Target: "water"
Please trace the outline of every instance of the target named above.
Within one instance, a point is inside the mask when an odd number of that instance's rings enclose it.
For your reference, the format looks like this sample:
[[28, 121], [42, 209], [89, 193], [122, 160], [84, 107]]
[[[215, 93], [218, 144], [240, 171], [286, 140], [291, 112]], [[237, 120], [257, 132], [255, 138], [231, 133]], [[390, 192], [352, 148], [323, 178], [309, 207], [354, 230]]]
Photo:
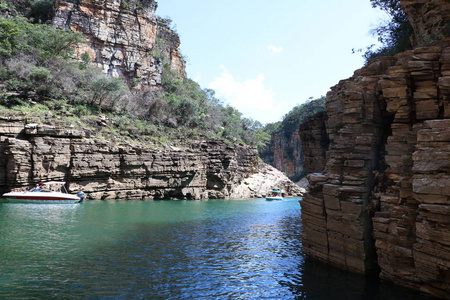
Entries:
[[361, 276], [344, 272], [304, 258], [300, 237], [301, 232], [300, 209], [297, 197], [283, 201], [246, 200], [178, 201], [119, 201], [105, 202], [97, 201], [78, 204], [0, 204], [0, 299], [432, 299], [424, 295], [408, 290], [379, 283]]

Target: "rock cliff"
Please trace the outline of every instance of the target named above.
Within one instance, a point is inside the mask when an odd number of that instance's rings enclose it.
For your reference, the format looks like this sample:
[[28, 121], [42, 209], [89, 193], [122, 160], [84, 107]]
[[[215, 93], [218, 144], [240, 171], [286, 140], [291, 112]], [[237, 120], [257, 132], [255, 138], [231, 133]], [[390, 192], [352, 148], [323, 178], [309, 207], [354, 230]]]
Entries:
[[318, 173], [325, 169], [326, 159], [326, 151], [329, 146], [329, 140], [326, 131], [326, 127], [325, 123], [328, 117], [326, 112], [321, 112], [316, 115], [309, 117], [307, 121], [300, 126], [299, 131], [304, 158], [303, 169], [309, 173]]
[[437, 40], [450, 35], [450, 21], [448, 17], [450, 14], [450, 3], [446, 0], [434, 0], [430, 1], [416, 0], [402, 0], [400, 3], [408, 18], [415, 32], [415, 35], [412, 40], [414, 46], [420, 46], [428, 43], [433, 40]]
[[143, 87], [158, 88], [161, 83], [161, 77], [163, 69], [163, 58], [168, 62], [172, 70], [176, 72], [181, 77], [185, 77], [185, 62], [179, 52], [180, 41], [178, 35], [170, 29], [166, 23], [158, 19], [154, 14], [158, 4], [153, 0], [80, 0], [76, 1], [64, 0], [55, 0], [55, 16], [52, 23], [55, 28], [71, 30], [83, 33], [86, 38], [87, 43], [77, 49], [77, 55], [80, 59], [85, 53], [89, 55], [90, 60], [102, 69], [104, 73], [114, 77], [122, 77], [132, 85], [137, 85]]
[[[302, 129], [301, 136], [306, 157], [310, 192], [302, 199], [303, 246], [307, 255], [350, 271], [379, 274], [382, 279], [450, 299], [450, 187], [450, 38], [394, 56], [376, 59], [354, 73], [352, 77], [339, 83], [327, 94], [326, 107], [328, 118], [321, 123], [321, 117]], [[449, 20], [448, 1], [402, 1], [404, 5], [419, 11], [426, 22], [428, 9], [441, 5], [448, 8], [440, 10], [444, 20]], [[434, 32], [436, 24], [429, 19], [427, 25], [416, 24], [417, 31]], [[314, 169], [314, 161], [325, 162], [323, 170]], [[325, 151], [325, 161], [322, 155], [317, 156], [317, 148]], [[326, 126], [326, 132], [318, 129], [322, 126]], [[319, 142], [329, 139], [329, 144]]]
[[287, 136], [283, 132], [279, 133], [273, 133], [271, 139], [270, 144], [266, 146], [260, 155], [265, 162], [273, 166], [277, 169], [285, 173], [291, 180], [296, 181], [305, 175], [303, 166], [304, 162], [304, 155], [302, 150], [301, 141], [298, 130], [297, 130]]
[[[73, 128], [65, 128], [46, 125], [39, 125], [23, 118], [0, 118], [0, 194], [13, 189], [25, 189], [41, 181], [54, 180], [66, 180], [70, 192], [84, 191], [89, 199], [149, 200], [158, 199], [207, 199], [261, 197], [267, 190], [261, 191], [262, 187], [269, 189], [276, 187], [285, 190], [288, 195], [296, 196], [302, 191], [284, 176], [267, 172], [258, 160], [256, 149], [241, 145], [229, 146], [221, 142], [211, 140], [194, 142], [182, 149], [157, 149], [147, 146], [134, 146], [127, 144], [120, 144], [87, 138], [84, 132]], [[252, 184], [252, 176], [258, 176], [265, 186]]]

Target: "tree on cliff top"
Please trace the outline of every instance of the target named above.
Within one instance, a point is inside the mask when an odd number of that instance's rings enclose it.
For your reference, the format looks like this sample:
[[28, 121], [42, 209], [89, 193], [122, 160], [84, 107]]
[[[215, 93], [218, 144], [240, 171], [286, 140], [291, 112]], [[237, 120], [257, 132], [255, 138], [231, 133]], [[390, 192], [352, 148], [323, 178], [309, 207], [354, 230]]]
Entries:
[[302, 105], [298, 105], [295, 107], [288, 113], [284, 116], [279, 128], [278, 127], [278, 132], [283, 133], [286, 137], [290, 137], [294, 131], [299, 129], [300, 125], [306, 121], [307, 117], [312, 116], [320, 112], [325, 110], [325, 97], [323, 96], [319, 98], [314, 100], [311, 99]]
[[34, 23], [46, 23], [52, 20], [54, 11], [53, 10], [53, 0], [0, 0], [0, 8], [6, 8], [14, 10], [19, 14], [28, 18]]
[[381, 24], [373, 30], [374, 35], [378, 36], [378, 40], [383, 45], [377, 49], [373, 49], [374, 45], [368, 47], [363, 56], [367, 62], [376, 57], [381, 56], [391, 56], [407, 50], [412, 49], [411, 38], [414, 32], [412, 27], [407, 17], [400, 4], [400, 0], [370, 0], [373, 8], [378, 8], [387, 13], [390, 19]]

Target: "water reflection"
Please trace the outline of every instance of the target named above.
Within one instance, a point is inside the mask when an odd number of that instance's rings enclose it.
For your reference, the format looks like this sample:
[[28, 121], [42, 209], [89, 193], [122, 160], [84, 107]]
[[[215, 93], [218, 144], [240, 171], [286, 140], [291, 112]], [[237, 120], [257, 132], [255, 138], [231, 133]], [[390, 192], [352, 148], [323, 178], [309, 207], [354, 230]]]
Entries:
[[360, 276], [343, 272], [303, 258], [300, 236], [301, 230], [300, 207], [296, 199], [280, 202], [268, 202], [260, 200], [219, 201], [89, 202], [71, 207], [64, 205], [53, 207], [0, 205], [0, 235], [4, 241], [0, 245], [0, 263], [2, 270], [0, 277], [0, 298], [11, 299], [262, 299], [397, 299], [399, 294], [421, 299], [427, 298], [400, 289], [400, 294], [393, 293], [396, 289], [375, 283]]

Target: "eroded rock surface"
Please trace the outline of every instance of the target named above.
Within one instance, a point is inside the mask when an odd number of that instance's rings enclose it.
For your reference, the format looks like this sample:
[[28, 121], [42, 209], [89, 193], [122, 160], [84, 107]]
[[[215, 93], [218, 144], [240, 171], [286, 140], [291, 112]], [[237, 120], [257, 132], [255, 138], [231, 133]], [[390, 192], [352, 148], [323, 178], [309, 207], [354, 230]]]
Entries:
[[131, 84], [136, 84], [136, 79], [140, 80], [138, 85], [156, 88], [160, 86], [163, 67], [162, 57], [164, 56], [170, 64], [171, 68], [181, 77], [185, 77], [185, 62], [179, 51], [180, 41], [178, 35], [174, 32], [163, 22], [158, 22], [155, 12], [158, 4], [153, 0], [81, 0], [77, 1], [63, 0], [55, 0], [55, 16], [52, 24], [56, 28], [82, 32], [88, 42], [77, 50], [77, 55], [80, 59], [85, 53], [89, 55], [92, 62], [102, 69], [104, 73], [114, 77], [121, 77], [125, 79]]
[[86, 138], [84, 132], [73, 128], [64, 128], [32, 123], [32, 120], [0, 118], [0, 192], [4, 193], [12, 189], [25, 189], [41, 181], [54, 180], [67, 181], [70, 192], [84, 191], [89, 199], [149, 200], [156, 199], [193, 199], [246, 198], [255, 197], [266, 192], [257, 190], [255, 184], [241, 184], [245, 182], [255, 182], [254, 178], [258, 178], [262, 188], [275, 186], [285, 191], [287, 195], [298, 196], [300, 191], [297, 186], [280, 173], [266, 172], [266, 168], [258, 160], [256, 149], [241, 145], [230, 146], [214, 140], [194, 142], [184, 149], [158, 149], [150, 147], [136, 146]]
[[[379, 272], [382, 279], [444, 297], [450, 298], [449, 278], [450, 252], [450, 163], [450, 38], [426, 47], [417, 48], [390, 58], [379, 58], [356, 72], [354, 76], [339, 83], [327, 95], [327, 109], [326, 134], [330, 142], [326, 152], [326, 163], [323, 171], [309, 175], [310, 191], [302, 200], [303, 244], [306, 254], [344, 269], [364, 273]], [[302, 135], [313, 136], [313, 127], [309, 127]], [[304, 149], [307, 156], [311, 156], [311, 147]], [[320, 135], [312, 141], [321, 139]]]

